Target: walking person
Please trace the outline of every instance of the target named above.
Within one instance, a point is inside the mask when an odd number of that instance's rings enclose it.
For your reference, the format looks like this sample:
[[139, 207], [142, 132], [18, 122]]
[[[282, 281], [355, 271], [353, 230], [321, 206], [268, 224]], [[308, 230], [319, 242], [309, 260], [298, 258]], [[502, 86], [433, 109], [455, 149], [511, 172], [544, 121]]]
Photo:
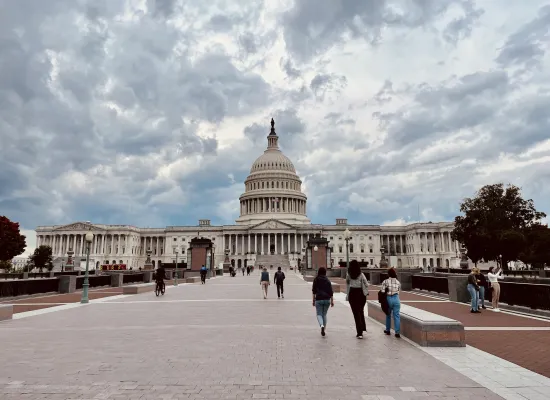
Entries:
[[492, 294], [492, 303], [493, 311], [498, 312], [501, 310], [498, 307], [501, 289], [498, 279], [503, 279], [502, 272], [499, 266], [493, 274], [494, 267], [489, 268], [488, 278], [491, 286]]
[[365, 307], [368, 295], [368, 281], [364, 274], [361, 271], [359, 264], [355, 259], [350, 264], [346, 277], [347, 293], [346, 300], [349, 301], [352, 312], [354, 317], [357, 335], [355, 336], [359, 339], [363, 339], [363, 334], [366, 330], [366, 324], [364, 312], [364, 307]]
[[245, 273], [245, 269], [243, 266], [242, 270], [242, 274], [244, 277]]
[[326, 268], [320, 266], [318, 273], [313, 282], [312, 289], [312, 299], [313, 305], [316, 309], [316, 314], [319, 325], [321, 329], [321, 335], [325, 337], [325, 333], [327, 324], [327, 315], [329, 307], [334, 307], [333, 293], [332, 284], [326, 276]]
[[467, 289], [471, 297], [471, 313], [481, 313], [478, 308], [479, 290], [478, 280], [476, 279], [476, 275], [477, 269], [473, 268], [468, 276], [468, 280]]
[[202, 265], [201, 269], [200, 270], [201, 284], [205, 284], [206, 281], [207, 269], [205, 265]]
[[280, 266], [279, 268], [278, 266], [278, 270], [274, 275], [274, 282], [276, 285], [278, 298], [282, 297], [284, 300], [284, 289], [283, 284], [285, 277], [284, 271], [283, 273]]
[[270, 283], [269, 273], [266, 267], [264, 267], [262, 272], [261, 273], [260, 285], [261, 285], [264, 296], [264, 300], [265, 299], [267, 298], [268, 290]]
[[246, 269], [247, 275], [248, 277], [250, 274], [250, 268], [248, 265]]
[[388, 278], [382, 282], [381, 289], [386, 294], [389, 312], [386, 316], [386, 328], [384, 332], [387, 336], [391, 334], [391, 318], [393, 313], [395, 337], [400, 339], [400, 302], [399, 293], [401, 288], [401, 284], [397, 278], [397, 274], [395, 268], [390, 268], [388, 271]]
[[485, 293], [487, 289], [488, 291], [488, 283], [486, 278], [483, 274], [479, 268], [477, 268], [476, 271], [476, 279], [478, 283], [479, 289], [479, 297], [478, 304], [480, 299], [482, 309], [486, 309], [484, 302], [485, 300]]

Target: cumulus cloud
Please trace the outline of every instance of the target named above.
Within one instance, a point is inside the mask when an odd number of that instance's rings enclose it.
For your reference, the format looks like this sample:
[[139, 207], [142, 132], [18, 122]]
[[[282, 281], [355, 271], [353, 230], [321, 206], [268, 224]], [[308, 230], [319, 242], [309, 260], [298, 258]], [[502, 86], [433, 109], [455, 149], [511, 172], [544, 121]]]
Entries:
[[270, 118], [274, 118], [282, 149], [292, 160], [307, 189], [309, 217], [316, 223], [334, 223], [335, 218], [347, 217], [351, 224], [402, 224], [420, 220], [451, 220], [458, 211], [458, 202], [485, 184], [501, 181], [517, 183], [539, 208], [549, 213], [550, 118], [550, 59], [548, 48], [550, 5], [546, 0], [533, 0], [528, 6], [509, 0], [502, 3], [468, 0], [296, 0], [292, 2], [267, 2], [152, 0], [139, 2], [113, 1], [23, 0], [4, 2], [0, 22], [0, 212], [21, 223], [26, 233], [38, 225], [69, 223], [77, 220], [142, 226], [195, 225], [198, 218], [211, 218], [213, 223], [232, 223], [239, 213], [238, 197], [253, 160], [265, 150]]

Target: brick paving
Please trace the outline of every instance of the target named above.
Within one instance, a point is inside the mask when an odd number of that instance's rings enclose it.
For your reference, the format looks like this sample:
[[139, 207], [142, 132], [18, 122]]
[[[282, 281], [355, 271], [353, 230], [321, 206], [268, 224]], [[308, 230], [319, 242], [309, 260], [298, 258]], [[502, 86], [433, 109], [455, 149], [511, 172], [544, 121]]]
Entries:
[[402, 400], [426, 397], [433, 399], [502, 399], [495, 394], [405, 341], [383, 335], [381, 327], [370, 320], [367, 324], [368, 332], [362, 341], [355, 338], [352, 315], [348, 306], [339, 302], [329, 311], [327, 337], [321, 338], [311, 303], [310, 286], [291, 273], [287, 273], [285, 299], [277, 300], [273, 284], [267, 300], [262, 299], [258, 273], [250, 277], [218, 278], [208, 281], [206, 285], [184, 285], [169, 288], [164, 296], [158, 297], [151, 293], [125, 297], [42, 315], [0, 323], [0, 342], [3, 346], [0, 367], [0, 396], [1, 400], [22, 399], [302, 399], [356, 400], [381, 398], [389, 400]]
[[[530, 318], [526, 316], [515, 315], [504, 312], [497, 313], [490, 310], [490, 307], [485, 310], [481, 309], [482, 314], [471, 314], [469, 305], [446, 301], [413, 303], [409, 305], [457, 320], [464, 324], [466, 330], [466, 343], [470, 345], [523, 367], [542, 375], [550, 378], [550, 337], [550, 330], [534, 331], [525, 330], [527, 328], [550, 328], [550, 321]], [[477, 330], [467, 330], [473, 327]], [[501, 328], [496, 330], [490, 328]]]

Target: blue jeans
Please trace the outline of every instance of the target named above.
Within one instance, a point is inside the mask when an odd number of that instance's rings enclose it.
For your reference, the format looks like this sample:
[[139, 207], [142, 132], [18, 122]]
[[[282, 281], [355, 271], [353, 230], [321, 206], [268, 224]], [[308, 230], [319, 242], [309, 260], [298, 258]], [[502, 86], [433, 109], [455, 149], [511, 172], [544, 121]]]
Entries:
[[479, 294], [474, 285], [468, 283], [467, 288], [467, 289], [471, 297], [471, 309], [474, 311], [478, 311], [478, 306]]
[[[478, 300], [482, 301], [481, 302], [481, 306], [484, 307], [485, 293], [485, 287], [480, 285], [478, 294], [479, 298]], [[478, 302], [479, 304], [479, 301]]]
[[400, 295], [396, 294], [391, 296], [387, 296], [387, 299], [389, 307], [389, 313], [386, 317], [386, 331], [390, 332], [391, 326], [391, 316], [393, 313], [394, 327], [395, 333], [398, 334], [400, 333], [400, 301], [399, 296]]
[[327, 313], [330, 306], [330, 300], [316, 300], [315, 302], [317, 318], [320, 327], [321, 326], [325, 326], [326, 328], [327, 322]]

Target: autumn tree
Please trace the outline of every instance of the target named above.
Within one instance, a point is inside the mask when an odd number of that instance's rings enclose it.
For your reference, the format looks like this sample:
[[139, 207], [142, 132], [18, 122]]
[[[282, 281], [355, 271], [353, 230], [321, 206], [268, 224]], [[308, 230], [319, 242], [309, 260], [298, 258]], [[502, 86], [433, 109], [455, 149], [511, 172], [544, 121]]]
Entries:
[[13, 222], [4, 216], [0, 216], [0, 261], [10, 261], [15, 257], [23, 253], [26, 247], [26, 237], [20, 233], [19, 223]]
[[30, 264], [35, 267], [39, 269], [40, 273], [44, 269], [50, 271], [53, 269], [52, 256], [52, 248], [46, 245], [42, 245], [35, 249], [34, 253], [29, 257]]
[[461, 203], [460, 210], [464, 215], [455, 217], [455, 227], [452, 233], [452, 238], [464, 244], [468, 252], [468, 257], [477, 261], [483, 260], [487, 261], [498, 260], [500, 255], [502, 256], [503, 267], [507, 268], [508, 261], [514, 261], [518, 259], [520, 254], [524, 253], [528, 246], [528, 235], [532, 226], [545, 217], [545, 213], [539, 212], [535, 209], [533, 199], [526, 200], [522, 198], [520, 189], [513, 185], [505, 186], [500, 183], [482, 187], [474, 198], [467, 198]]

